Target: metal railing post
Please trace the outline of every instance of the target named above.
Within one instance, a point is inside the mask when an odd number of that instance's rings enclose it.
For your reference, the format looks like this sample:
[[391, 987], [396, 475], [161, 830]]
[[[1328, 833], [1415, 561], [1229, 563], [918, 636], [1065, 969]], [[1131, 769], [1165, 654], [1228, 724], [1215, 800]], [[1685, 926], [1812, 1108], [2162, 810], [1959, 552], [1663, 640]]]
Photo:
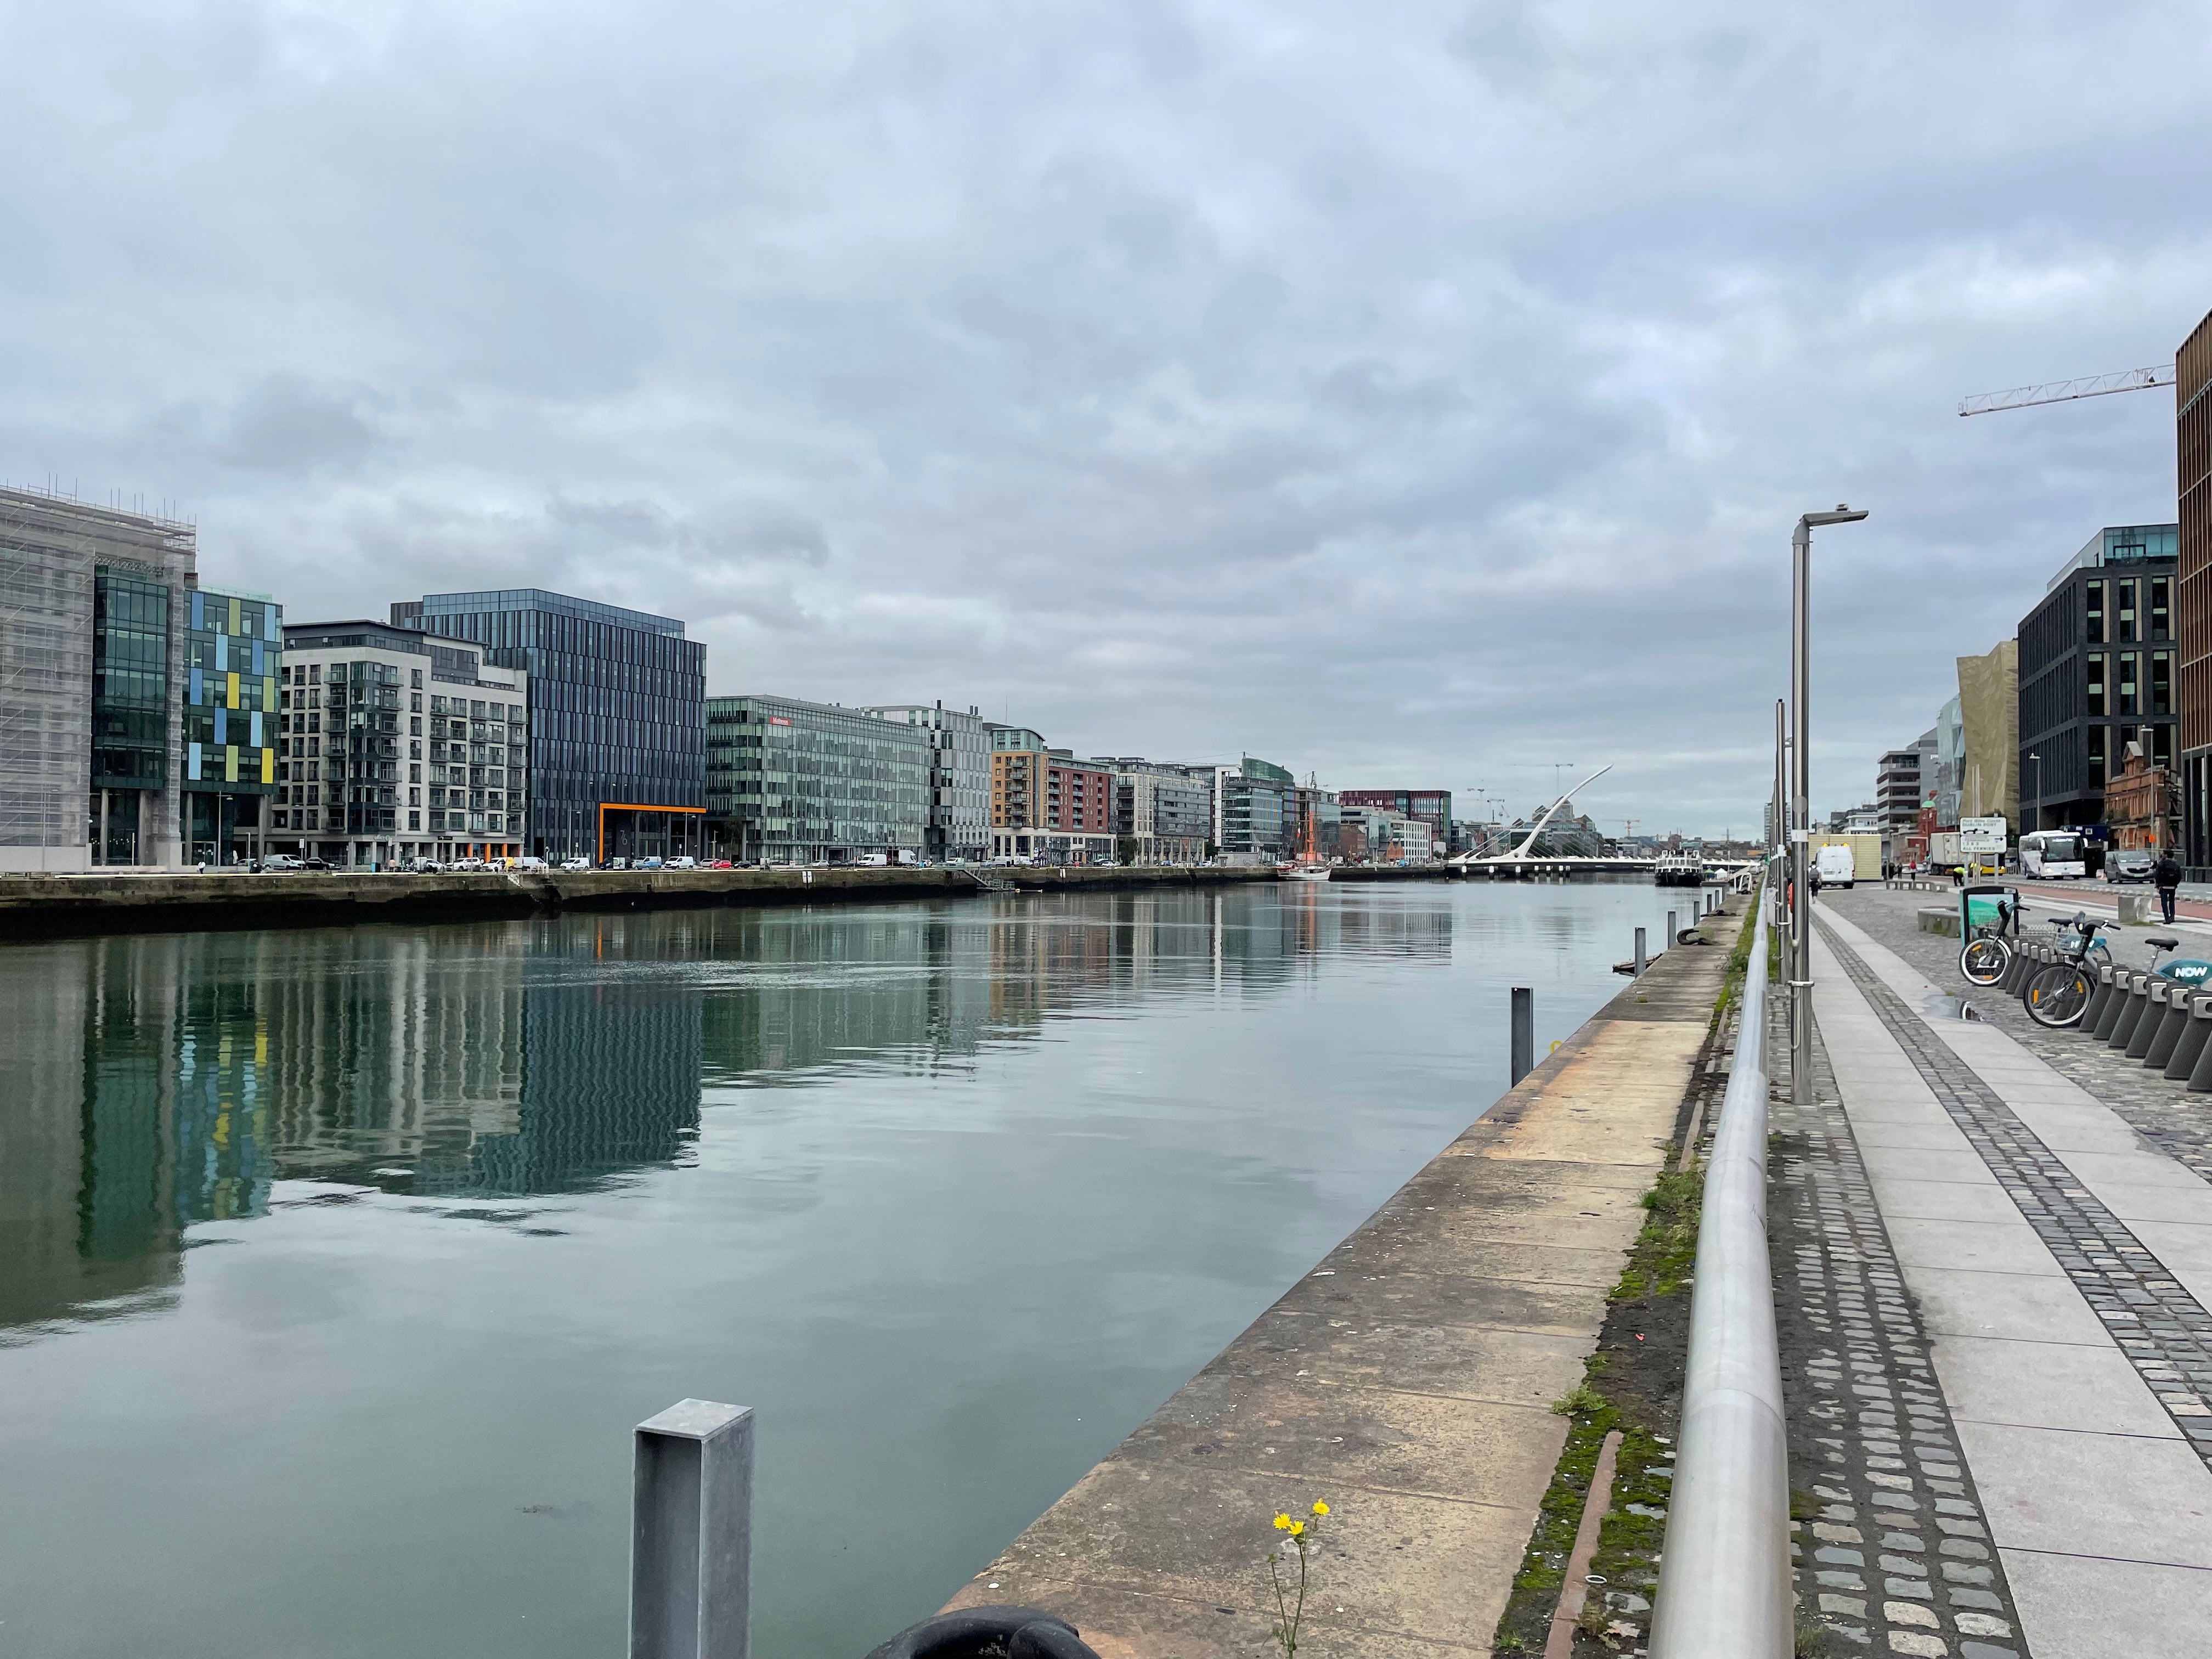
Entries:
[[1634, 960], [1633, 969], [1634, 976], [1639, 978], [1645, 973], [1648, 961], [1647, 950], [1647, 929], [1640, 927], [1634, 929]]
[[1510, 1085], [1517, 1085], [1534, 1068], [1533, 992], [1531, 988], [1512, 987], [1510, 994]]
[[1676, 942], [1679, 932], [1678, 912], [1671, 909], [1667, 913], [1668, 923], [1667, 931], [1662, 950], [1672, 948]]
[[1794, 1650], [1786, 1432], [1765, 1223], [1768, 1079], [1765, 1055], [1768, 918], [1759, 906], [1743, 992], [1735, 1053], [1705, 1181], [1679, 1447], [1650, 1642], [1652, 1659], [1789, 1659]]
[[753, 1465], [752, 1411], [749, 1408], [687, 1398], [639, 1425], [635, 1431], [629, 1659], [748, 1659], [750, 1540]]

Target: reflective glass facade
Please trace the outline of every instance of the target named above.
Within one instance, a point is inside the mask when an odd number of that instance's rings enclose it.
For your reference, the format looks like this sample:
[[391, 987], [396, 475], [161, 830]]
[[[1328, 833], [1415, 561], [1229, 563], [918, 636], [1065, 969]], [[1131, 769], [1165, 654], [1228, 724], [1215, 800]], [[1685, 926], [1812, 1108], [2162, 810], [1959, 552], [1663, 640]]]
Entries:
[[531, 852], [551, 858], [600, 855], [623, 828], [617, 820], [665, 817], [651, 809], [706, 807], [705, 647], [685, 639], [681, 621], [540, 590], [525, 589], [432, 595], [392, 606], [392, 625], [479, 645], [488, 663], [527, 671], [530, 703], [526, 793], [531, 804]]
[[161, 793], [168, 781], [170, 590], [167, 584], [104, 566], [94, 571], [91, 792], [88, 813], [88, 837], [96, 865], [141, 863], [141, 793]]
[[855, 709], [763, 695], [710, 699], [708, 703], [708, 832], [722, 854], [742, 862], [806, 863], [855, 859], [872, 854], [921, 855], [926, 842], [933, 750], [926, 727]]

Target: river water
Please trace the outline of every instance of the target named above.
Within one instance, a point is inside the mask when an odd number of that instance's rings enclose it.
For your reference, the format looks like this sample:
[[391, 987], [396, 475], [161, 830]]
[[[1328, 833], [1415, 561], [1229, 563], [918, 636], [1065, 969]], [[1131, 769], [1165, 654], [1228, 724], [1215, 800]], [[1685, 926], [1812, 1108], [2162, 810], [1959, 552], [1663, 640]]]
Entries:
[[624, 1649], [630, 1427], [687, 1395], [757, 1408], [756, 1651], [766, 1659], [852, 1659], [942, 1601], [1504, 1089], [1506, 986], [1534, 986], [1540, 1054], [1613, 994], [1632, 930], [1694, 901], [1646, 884], [1287, 884], [1256, 890], [973, 898], [864, 908], [702, 911], [468, 925], [160, 935], [0, 947], [7, 1060], [0, 1101], [0, 1654], [212, 1659], [462, 1655], [484, 1659], [606, 1659]]

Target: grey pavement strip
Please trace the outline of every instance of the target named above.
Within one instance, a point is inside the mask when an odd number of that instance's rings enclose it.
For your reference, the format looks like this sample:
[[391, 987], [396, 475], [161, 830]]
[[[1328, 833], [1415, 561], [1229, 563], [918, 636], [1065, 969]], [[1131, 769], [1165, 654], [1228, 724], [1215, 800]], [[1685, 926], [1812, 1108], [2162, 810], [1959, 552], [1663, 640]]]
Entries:
[[1991, 1087], [1948, 1048], [1823, 923], [1826, 943], [1932, 1091], [2201, 1458], [2212, 1462], [2212, 1316], [2120, 1219], [2093, 1195]]
[[1769, 1221], [1794, 1486], [1816, 1504], [1810, 1517], [1792, 1524], [1800, 1616], [1828, 1632], [1820, 1652], [1904, 1654], [1928, 1659], [2015, 1659], [2027, 1653], [2012, 1597], [1930, 1363], [1927, 1335], [1905, 1282], [1817, 1029], [1815, 1032], [1815, 1105], [1802, 1113], [1790, 1103], [1785, 1012], [1778, 1006], [1768, 1050], [1778, 1069], [1769, 1120], [1777, 1136]]

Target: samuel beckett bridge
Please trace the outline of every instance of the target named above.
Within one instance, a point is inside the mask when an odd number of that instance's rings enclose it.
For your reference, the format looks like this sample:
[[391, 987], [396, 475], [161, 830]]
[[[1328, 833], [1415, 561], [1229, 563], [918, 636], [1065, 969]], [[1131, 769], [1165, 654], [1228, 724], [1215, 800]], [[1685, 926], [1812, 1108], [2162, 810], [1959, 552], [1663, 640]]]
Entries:
[[1502, 854], [1465, 854], [1449, 861], [1464, 874], [1510, 879], [1609, 873], [1656, 872], [1662, 881], [1671, 877], [1686, 884], [1696, 884], [1709, 876], [1729, 876], [1744, 867], [1744, 861], [1704, 860], [1686, 855], [1638, 856], [1624, 855], [1564, 855], [1536, 850], [1546, 830], [1575, 795], [1613, 769], [1609, 763], [1559, 795], [1540, 816], [1516, 847]]

